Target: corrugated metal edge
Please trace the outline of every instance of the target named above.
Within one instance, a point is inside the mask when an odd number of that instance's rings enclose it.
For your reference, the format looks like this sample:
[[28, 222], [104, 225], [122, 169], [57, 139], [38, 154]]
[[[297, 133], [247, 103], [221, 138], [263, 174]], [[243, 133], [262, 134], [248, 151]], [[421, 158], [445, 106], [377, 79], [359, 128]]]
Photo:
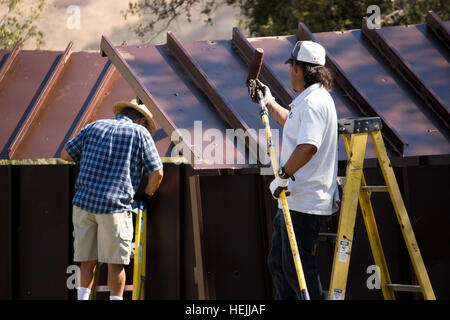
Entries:
[[426, 18], [426, 24], [449, 50], [450, 50], [450, 35], [447, 29], [440, 19], [433, 11], [429, 11]]
[[6, 60], [2, 66], [0, 70], [0, 84], [16, 60], [17, 57], [20, 50], [19, 51], [20, 46], [20, 42], [17, 42], [14, 47], [12, 51], [8, 54], [8, 56]]

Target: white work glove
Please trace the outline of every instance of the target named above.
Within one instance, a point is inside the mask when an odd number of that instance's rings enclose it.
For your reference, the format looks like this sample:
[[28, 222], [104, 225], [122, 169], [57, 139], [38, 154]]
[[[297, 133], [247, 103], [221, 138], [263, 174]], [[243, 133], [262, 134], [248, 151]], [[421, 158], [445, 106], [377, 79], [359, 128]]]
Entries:
[[[278, 199], [280, 195], [280, 194], [283, 190], [287, 190], [289, 182], [289, 178], [285, 179], [283, 179], [278, 176], [270, 183], [269, 189], [270, 188], [272, 195], [275, 198], [273, 199]], [[289, 191], [285, 191], [285, 195], [289, 197], [290, 193]]]
[[264, 84], [260, 81], [257, 79], [256, 78], [256, 83], [258, 87], [258, 89], [262, 91], [263, 95], [263, 97], [260, 101], [258, 96], [257, 98], [259, 103], [263, 105], [265, 107], [267, 104], [275, 99], [272, 95], [270, 90], [268, 86]]

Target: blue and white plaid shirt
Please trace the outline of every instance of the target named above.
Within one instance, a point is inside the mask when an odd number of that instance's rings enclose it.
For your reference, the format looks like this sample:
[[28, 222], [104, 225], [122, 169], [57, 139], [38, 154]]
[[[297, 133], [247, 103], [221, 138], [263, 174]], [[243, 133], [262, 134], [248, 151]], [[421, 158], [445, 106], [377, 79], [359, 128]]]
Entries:
[[101, 214], [119, 212], [132, 209], [133, 197], [139, 186], [142, 174], [148, 175], [153, 172], [162, 168], [162, 163], [151, 135], [145, 127], [135, 123], [126, 116], [120, 115], [113, 119], [98, 120], [84, 127], [78, 135], [65, 145], [66, 150], [73, 160], [80, 163], [80, 171], [75, 186], [76, 191], [73, 201], [74, 205], [90, 213]]

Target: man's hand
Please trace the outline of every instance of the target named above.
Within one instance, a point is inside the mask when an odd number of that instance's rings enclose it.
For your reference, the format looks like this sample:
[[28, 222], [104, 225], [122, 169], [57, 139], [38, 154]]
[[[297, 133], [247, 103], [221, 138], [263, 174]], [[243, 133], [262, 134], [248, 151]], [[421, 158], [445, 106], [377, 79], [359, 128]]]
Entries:
[[144, 194], [142, 197], [141, 201], [144, 201], [146, 205], [147, 212], [150, 212], [152, 208], [153, 201], [153, 197], [145, 193]]
[[149, 195], [153, 195], [159, 187], [163, 178], [163, 168], [160, 169], [153, 172], [148, 176], [148, 180], [147, 185], [145, 189], [145, 193]]
[[[256, 103], [261, 103], [265, 106], [271, 101], [272, 101], [276, 99], [273, 97], [269, 88], [267, 85], [265, 85], [257, 79], [255, 80], [250, 80], [248, 88], [248, 90], [251, 100]], [[262, 97], [258, 95], [258, 91], [260, 91], [262, 96]]]
[[262, 104], [265, 106], [270, 102], [276, 99], [272, 96], [272, 95], [270, 90], [268, 86], [264, 84], [257, 79], [256, 78], [257, 90], [260, 90], [262, 93], [262, 98], [257, 95], [257, 102]]
[[[283, 179], [278, 176], [271, 182], [271, 183], [269, 187], [271, 191], [272, 195], [275, 199], [278, 199], [280, 195], [280, 194], [283, 190], [287, 190], [289, 181], [289, 178], [285, 179]], [[286, 196], [289, 196], [291, 192], [287, 191], [285, 193]]]

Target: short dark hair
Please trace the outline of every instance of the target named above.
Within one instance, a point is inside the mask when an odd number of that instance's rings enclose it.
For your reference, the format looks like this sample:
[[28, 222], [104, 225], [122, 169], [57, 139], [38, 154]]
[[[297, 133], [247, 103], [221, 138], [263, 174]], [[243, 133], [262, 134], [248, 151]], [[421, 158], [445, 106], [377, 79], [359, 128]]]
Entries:
[[[319, 83], [325, 87], [329, 91], [331, 91], [333, 84], [333, 79], [330, 71], [324, 66], [309, 63], [301, 61], [295, 61], [296, 64], [302, 69], [305, 85], [305, 89], [311, 85], [315, 83]], [[291, 65], [292, 63], [293, 61], [291, 61]]]
[[145, 117], [142, 113], [135, 109], [131, 107], [125, 107], [120, 114], [126, 116], [131, 119], [131, 120], [136, 121], [142, 118], [146, 118]]

